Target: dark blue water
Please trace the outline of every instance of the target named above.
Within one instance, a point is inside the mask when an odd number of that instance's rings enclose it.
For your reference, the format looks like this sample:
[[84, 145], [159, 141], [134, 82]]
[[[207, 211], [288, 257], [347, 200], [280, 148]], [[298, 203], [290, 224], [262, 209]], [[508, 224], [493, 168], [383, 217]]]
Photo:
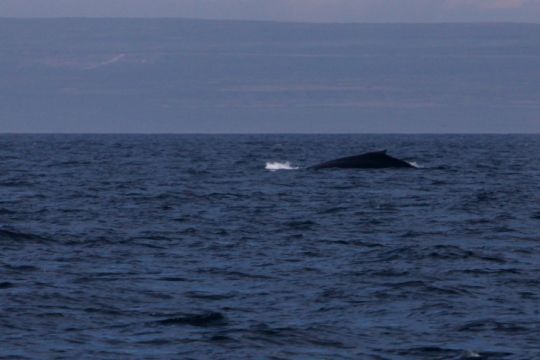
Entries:
[[[281, 136], [123, 136], [1, 135], [0, 144], [0, 356], [10, 358], [136, 358], [411, 359], [532, 359], [540, 355], [540, 136], [443, 136], [421, 135]], [[311, 171], [301, 169], [320, 161], [387, 147], [391, 155], [418, 163], [420, 169]], [[267, 171], [264, 166], [269, 162], [289, 162], [299, 170]]]

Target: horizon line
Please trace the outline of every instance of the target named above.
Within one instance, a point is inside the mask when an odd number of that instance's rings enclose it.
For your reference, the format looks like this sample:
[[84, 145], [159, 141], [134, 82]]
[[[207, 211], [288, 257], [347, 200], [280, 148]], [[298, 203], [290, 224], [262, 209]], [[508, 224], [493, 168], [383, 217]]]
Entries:
[[160, 135], [206, 135], [210, 136], [215, 135], [265, 135], [536, 135], [540, 135], [540, 132], [0, 132], [0, 136], [13, 135], [147, 135], [151, 136]]
[[131, 16], [34, 16], [0, 16], [0, 20], [163, 20], [186, 21], [215, 22], [225, 22], [236, 23], [240, 22], [249, 23], [295, 24], [304, 25], [498, 25], [540, 25], [540, 21], [536, 22], [526, 21], [491, 21], [487, 20], [467, 21], [386, 21], [353, 22], [349, 21], [317, 21], [285, 20], [257, 19], [245, 19], [241, 18], [235, 19], [204, 18], [194, 17], [153, 17]]

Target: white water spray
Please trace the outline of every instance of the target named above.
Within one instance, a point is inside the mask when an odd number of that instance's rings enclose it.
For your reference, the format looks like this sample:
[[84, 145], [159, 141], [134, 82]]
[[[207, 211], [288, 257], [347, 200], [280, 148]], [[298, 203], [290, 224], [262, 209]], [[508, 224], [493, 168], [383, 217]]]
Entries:
[[280, 163], [282, 162], [267, 162], [265, 168], [265, 169], [270, 171], [287, 170], [295, 170], [299, 169], [299, 167], [295, 167], [290, 164], [291, 163], [287, 161], [287, 162]]

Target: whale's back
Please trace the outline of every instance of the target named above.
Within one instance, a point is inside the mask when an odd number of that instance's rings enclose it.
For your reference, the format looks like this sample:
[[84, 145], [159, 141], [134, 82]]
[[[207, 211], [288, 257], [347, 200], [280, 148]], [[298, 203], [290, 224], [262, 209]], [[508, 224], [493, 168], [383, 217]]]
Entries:
[[308, 169], [344, 168], [370, 168], [374, 169], [379, 168], [413, 168], [414, 166], [405, 161], [390, 156], [386, 153], [386, 149], [381, 151], [371, 152], [359, 155], [340, 158], [313, 166]]

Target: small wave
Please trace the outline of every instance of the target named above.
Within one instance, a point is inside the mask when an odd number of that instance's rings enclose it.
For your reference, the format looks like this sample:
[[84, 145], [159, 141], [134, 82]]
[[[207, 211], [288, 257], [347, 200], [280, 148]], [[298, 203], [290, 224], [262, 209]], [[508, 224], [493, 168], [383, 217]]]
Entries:
[[6, 289], [10, 288], [14, 286], [13, 283], [7, 282], [0, 282], [0, 289]]
[[25, 233], [9, 229], [0, 228], [0, 242], [5, 241], [15, 241], [20, 242], [25, 241], [29, 241], [44, 242], [49, 240], [38, 235], [30, 233]]
[[306, 221], [290, 221], [286, 223], [287, 226], [292, 228], [295, 229], [301, 229], [306, 230], [311, 228], [313, 226], [318, 224], [312, 221], [308, 220]]
[[0, 215], [9, 215], [16, 214], [16, 212], [8, 209], [2, 208], [0, 208]]
[[214, 301], [227, 299], [234, 298], [236, 294], [232, 293], [215, 294], [197, 291], [190, 291], [185, 293], [185, 296], [189, 298], [195, 299], [208, 300], [214, 300]]
[[422, 168], [425, 167], [418, 164], [418, 163], [413, 161], [409, 161], [408, 163], [415, 168]]
[[295, 170], [299, 169], [299, 167], [295, 167], [291, 165], [291, 163], [287, 161], [282, 163], [278, 162], [267, 162], [265, 168], [265, 169], [270, 171], [285, 170]]
[[209, 313], [197, 314], [185, 315], [177, 317], [168, 318], [163, 320], [156, 321], [155, 323], [162, 325], [188, 325], [192, 326], [203, 327], [221, 325], [225, 324], [225, 316], [218, 312], [207, 312]]

